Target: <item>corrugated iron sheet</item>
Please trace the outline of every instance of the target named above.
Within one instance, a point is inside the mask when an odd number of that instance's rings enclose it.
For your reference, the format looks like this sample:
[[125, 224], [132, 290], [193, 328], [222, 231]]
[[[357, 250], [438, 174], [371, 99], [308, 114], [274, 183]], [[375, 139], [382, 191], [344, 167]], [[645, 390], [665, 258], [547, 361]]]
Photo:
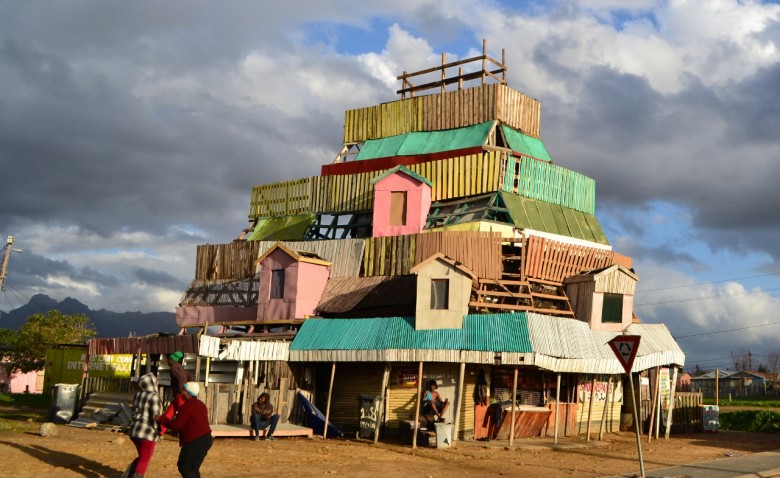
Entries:
[[355, 160], [367, 160], [385, 157], [421, 155], [456, 150], [484, 145], [488, 134], [492, 128], [494, 121], [489, 121], [476, 125], [442, 131], [422, 132], [412, 132], [400, 135], [366, 141]]
[[414, 330], [414, 318], [400, 317], [365, 319], [310, 319], [304, 322], [289, 350], [360, 350], [417, 349], [447, 350], [500, 351], [526, 353], [532, 351], [525, 314], [486, 314], [468, 315], [464, 317], [463, 329]]
[[[338, 240], [298, 241], [282, 241], [283, 245], [290, 249], [315, 253], [319, 257], [332, 263], [330, 277], [354, 277], [359, 276], [365, 247], [365, 239], [340, 239]], [[277, 241], [258, 241], [258, 257], [263, 255], [266, 251], [275, 245]]]
[[552, 160], [542, 141], [538, 138], [531, 137], [515, 130], [505, 125], [502, 125], [503, 132], [511, 149], [524, 155], [538, 159], [551, 162]]
[[388, 310], [404, 310], [403, 314], [413, 314], [416, 301], [416, 275], [411, 275], [395, 276], [347, 277], [332, 278], [328, 281], [317, 308], [318, 313], [333, 315], [348, 313], [353, 317], [370, 311], [373, 317], [382, 312], [383, 316], [400, 314], [383, 313]]
[[539, 200], [521, 197], [513, 193], [502, 192], [501, 196], [514, 224], [517, 229], [530, 229], [589, 241], [607, 245], [609, 244], [603, 231], [598, 221], [594, 216], [569, 208]]

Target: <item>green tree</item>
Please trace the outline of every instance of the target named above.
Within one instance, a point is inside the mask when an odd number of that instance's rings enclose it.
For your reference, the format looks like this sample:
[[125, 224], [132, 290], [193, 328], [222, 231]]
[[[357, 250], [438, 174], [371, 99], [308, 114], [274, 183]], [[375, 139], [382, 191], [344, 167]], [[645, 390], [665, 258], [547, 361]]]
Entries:
[[88, 317], [84, 314], [65, 315], [57, 310], [51, 310], [44, 314], [36, 314], [28, 317], [25, 323], [17, 330], [0, 329], [0, 344], [13, 369], [25, 372], [42, 369], [45, 364], [46, 349], [59, 344], [80, 345], [97, 334]]

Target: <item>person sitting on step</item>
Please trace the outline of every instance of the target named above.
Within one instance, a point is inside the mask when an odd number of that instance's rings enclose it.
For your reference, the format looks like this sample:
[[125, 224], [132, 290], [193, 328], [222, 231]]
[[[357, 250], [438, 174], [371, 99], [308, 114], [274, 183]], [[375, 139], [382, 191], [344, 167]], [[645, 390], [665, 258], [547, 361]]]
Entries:
[[274, 412], [273, 406], [269, 403], [270, 395], [266, 392], [261, 393], [256, 402], [252, 404], [252, 413], [250, 420], [255, 440], [260, 440], [260, 430], [264, 430], [268, 429], [265, 435], [265, 440], [275, 440], [273, 435], [279, 420], [280, 416]]
[[432, 379], [428, 382], [428, 387], [423, 396], [421, 413], [425, 420], [426, 429], [427, 428], [431, 427], [434, 422], [445, 422], [444, 416], [449, 406], [449, 399], [442, 400], [438, 390], [437, 392], [438, 387], [436, 381]]

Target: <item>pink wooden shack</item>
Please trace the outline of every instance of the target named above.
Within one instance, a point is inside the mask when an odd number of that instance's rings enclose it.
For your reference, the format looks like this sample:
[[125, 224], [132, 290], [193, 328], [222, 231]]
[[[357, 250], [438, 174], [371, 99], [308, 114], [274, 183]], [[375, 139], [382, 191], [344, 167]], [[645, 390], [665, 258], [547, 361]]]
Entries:
[[176, 325], [179, 327], [190, 327], [203, 326], [211, 324], [234, 323], [244, 323], [256, 321], [257, 316], [257, 311], [255, 307], [219, 306], [181, 306], [176, 308]]
[[400, 165], [388, 170], [371, 181], [374, 187], [373, 237], [394, 236], [420, 233], [424, 227], [431, 203], [431, 182], [407, 168]]
[[290, 249], [278, 242], [258, 258], [260, 273], [257, 315], [257, 321], [274, 321], [300, 319], [313, 315], [327, 283], [332, 263], [322, 259], [314, 253]]

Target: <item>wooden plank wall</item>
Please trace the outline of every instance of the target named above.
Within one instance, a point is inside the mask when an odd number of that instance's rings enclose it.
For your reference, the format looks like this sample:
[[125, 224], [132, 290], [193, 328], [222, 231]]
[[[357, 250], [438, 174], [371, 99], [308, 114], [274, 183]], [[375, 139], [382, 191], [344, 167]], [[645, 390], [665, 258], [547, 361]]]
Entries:
[[417, 248], [414, 252], [415, 264], [419, 264], [435, 253], [440, 252], [462, 264], [476, 274], [479, 278], [498, 279], [502, 278], [502, 260], [501, 249], [502, 241], [501, 234], [496, 232], [469, 232], [439, 231], [419, 235], [417, 241]]
[[[365, 244], [364, 239], [339, 239], [337, 240], [295, 241], [281, 241], [285, 246], [293, 250], [313, 252], [322, 258], [333, 263], [330, 273], [330, 277], [359, 277], [363, 259]], [[258, 255], [262, 255], [269, 249], [275, 245], [277, 241], [256, 241], [258, 245]]]
[[209, 244], [197, 246], [196, 259], [195, 280], [218, 280], [247, 278], [255, 276], [255, 262], [258, 256], [259, 243], [251, 241], [235, 242], [225, 244]]
[[631, 268], [631, 258], [613, 252], [591, 247], [568, 244], [536, 236], [531, 236], [523, 240], [522, 247], [524, 277], [560, 282], [566, 278], [588, 270], [619, 264], [627, 268]]
[[456, 260], [475, 273], [478, 277], [500, 279], [502, 272], [501, 247], [501, 234], [493, 232], [475, 232], [438, 231], [422, 234], [371, 238], [367, 238], [363, 263], [363, 276], [389, 276], [410, 274], [413, 267], [437, 252], [441, 252], [452, 259]]
[[198, 353], [199, 349], [199, 336], [195, 335], [168, 335], [170, 336], [114, 338], [99, 338], [88, 340], [88, 355], [116, 354], [134, 354], [139, 351], [144, 354], [158, 354], [171, 353], [178, 350], [187, 353]]
[[703, 410], [703, 397], [702, 393], [685, 392], [676, 392], [674, 398], [674, 408], [672, 414], [672, 420], [671, 433], [693, 433], [703, 431], [703, 420], [702, 416]]
[[[311, 177], [297, 180], [253, 186], [250, 204], [249, 218], [286, 216], [303, 213], [333, 213], [367, 211], [373, 207], [374, 191], [371, 180], [384, 172], [384, 170], [354, 174]], [[460, 156], [406, 166], [411, 170], [432, 182], [432, 200], [437, 201], [492, 192], [501, 190], [507, 156], [506, 152], [494, 151], [486, 151], [476, 154]], [[292, 201], [285, 199], [294, 195], [296, 200]], [[306, 182], [306, 187], [300, 186]]]
[[419, 131], [436, 131], [469, 126], [497, 119], [531, 136], [539, 137], [541, 112], [540, 102], [504, 85], [490, 84], [441, 93], [437, 93], [394, 101], [375, 106], [345, 111], [344, 143], [351, 143]]
[[415, 252], [420, 235], [403, 235], [399, 236], [393, 236], [370, 238], [365, 239], [366, 246], [363, 261], [363, 276], [389, 276], [410, 274], [411, 269], [415, 264]]
[[507, 162], [506, 174], [503, 179], [504, 191], [516, 193], [521, 196], [544, 201], [577, 210], [589, 214], [595, 214], [595, 181], [587, 176], [560, 166], [531, 158], [521, 156]]

